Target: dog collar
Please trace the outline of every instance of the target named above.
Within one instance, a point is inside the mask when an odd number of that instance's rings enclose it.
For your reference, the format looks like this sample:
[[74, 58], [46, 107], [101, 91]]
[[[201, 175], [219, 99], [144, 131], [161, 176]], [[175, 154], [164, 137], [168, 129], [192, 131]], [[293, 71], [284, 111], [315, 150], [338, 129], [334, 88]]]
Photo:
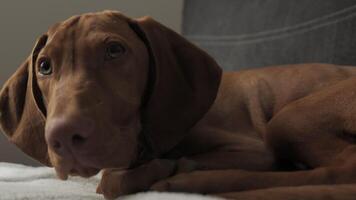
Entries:
[[[132, 164], [130, 168], [134, 168], [136, 166], [140, 165], [158, 157], [154, 151], [153, 145], [150, 139], [149, 134], [150, 136], [150, 131], [147, 127], [146, 117], [146, 113], [147, 107], [153, 92], [156, 79], [156, 73], [155, 62], [153, 58], [153, 54], [151, 48], [147, 39], [144, 34], [139, 31], [135, 31], [139, 38], [144, 42], [148, 52], [149, 56], [149, 65], [148, 70], [146, 87], [144, 91], [144, 95], [142, 96], [140, 113], [141, 123], [141, 131], [139, 135], [138, 141], [138, 145], [137, 150], [138, 148], [137, 156], [135, 160]], [[137, 28], [132, 27], [134, 31]]]

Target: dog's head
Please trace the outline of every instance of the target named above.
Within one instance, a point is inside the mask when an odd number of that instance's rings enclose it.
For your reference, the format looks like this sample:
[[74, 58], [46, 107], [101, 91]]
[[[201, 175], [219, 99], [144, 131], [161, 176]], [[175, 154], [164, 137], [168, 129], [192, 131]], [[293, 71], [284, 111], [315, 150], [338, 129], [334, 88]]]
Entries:
[[117, 12], [110, 11], [75, 16], [55, 25], [38, 39], [31, 54], [10, 79], [6, 83], [0, 94], [0, 123], [3, 131], [11, 141], [29, 155], [44, 164], [55, 167], [58, 175], [64, 179], [70, 174], [78, 174], [82, 176], [90, 176], [105, 168], [125, 168], [137, 160], [142, 136], [156, 155], [167, 152], [184, 138], [188, 131], [207, 111], [215, 99], [221, 76], [221, 70], [210, 56], [177, 34], [150, 18], [131, 19]]

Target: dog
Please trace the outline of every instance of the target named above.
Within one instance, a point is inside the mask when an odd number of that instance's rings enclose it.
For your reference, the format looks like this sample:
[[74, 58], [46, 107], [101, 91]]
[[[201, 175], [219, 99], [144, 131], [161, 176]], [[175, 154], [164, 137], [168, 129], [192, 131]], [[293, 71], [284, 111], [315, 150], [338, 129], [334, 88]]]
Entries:
[[[110, 200], [122, 195], [148, 190], [190, 192], [216, 195], [228, 198], [258, 199], [258, 195], [269, 194], [263, 199], [292, 199], [291, 194], [301, 193], [322, 199], [328, 187], [348, 188], [342, 184], [356, 183], [355, 131], [356, 105], [356, 67], [316, 63], [278, 66], [224, 73], [211, 56], [173, 31], [149, 17], [133, 19], [115, 11], [103, 11], [75, 16], [54, 25], [38, 39], [30, 55], [6, 83], [0, 93], [1, 128], [11, 142], [18, 146], [25, 153], [47, 166], [54, 167], [59, 178], [65, 180], [69, 175], [87, 177], [93, 176], [103, 169], [103, 175], [97, 191]], [[319, 188], [317, 193], [309, 187]], [[346, 191], [339, 190], [333, 196]], [[355, 195], [356, 190], [348, 190]]]

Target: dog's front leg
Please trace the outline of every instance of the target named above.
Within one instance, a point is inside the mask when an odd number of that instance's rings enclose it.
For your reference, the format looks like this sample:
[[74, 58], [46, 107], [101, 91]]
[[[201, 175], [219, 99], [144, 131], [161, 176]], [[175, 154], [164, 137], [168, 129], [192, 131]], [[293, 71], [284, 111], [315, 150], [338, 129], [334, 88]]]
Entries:
[[183, 173], [158, 182], [150, 188], [157, 191], [164, 191], [187, 192], [208, 194], [244, 191], [247, 190], [252, 190], [266, 188], [285, 186], [317, 185], [324, 184], [346, 183], [355, 182], [356, 181], [346, 180], [335, 182], [335, 176], [340, 171], [336, 168], [327, 167], [323, 168], [319, 168], [311, 170], [288, 172], [257, 172], [241, 170], [215, 170], [195, 171], [188, 173]]
[[148, 190], [154, 183], [160, 180], [164, 179], [177, 173], [190, 171], [195, 168], [195, 163], [191, 161], [183, 159], [175, 160], [155, 159], [145, 164], [133, 169], [128, 170], [114, 169], [104, 169], [102, 179], [97, 189], [97, 193], [103, 194], [105, 198], [109, 199], [113, 199], [123, 195], [144, 191]]

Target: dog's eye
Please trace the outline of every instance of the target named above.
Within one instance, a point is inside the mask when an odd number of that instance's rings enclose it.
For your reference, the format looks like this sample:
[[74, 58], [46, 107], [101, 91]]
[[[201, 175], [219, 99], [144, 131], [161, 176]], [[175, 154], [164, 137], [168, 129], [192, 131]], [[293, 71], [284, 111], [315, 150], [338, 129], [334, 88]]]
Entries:
[[124, 54], [126, 50], [124, 46], [120, 44], [115, 42], [116, 43], [110, 43], [107, 48], [106, 51], [106, 55], [107, 59], [114, 59], [119, 57], [123, 54]]
[[42, 75], [48, 75], [52, 74], [52, 70], [53, 72], [52, 67], [50, 61], [46, 60], [42, 60], [41, 62], [40, 60], [39, 67], [39, 73]]

